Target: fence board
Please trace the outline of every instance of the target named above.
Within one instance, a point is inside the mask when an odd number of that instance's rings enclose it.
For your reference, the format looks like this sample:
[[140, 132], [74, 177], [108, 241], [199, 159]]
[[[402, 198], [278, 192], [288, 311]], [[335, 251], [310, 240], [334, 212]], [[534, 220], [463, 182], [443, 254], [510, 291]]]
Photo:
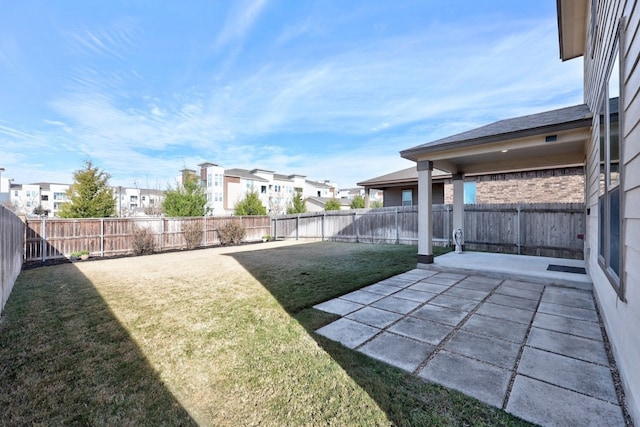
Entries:
[[16, 280], [21, 270], [23, 258], [23, 251], [25, 236], [25, 225], [15, 214], [0, 204], [0, 314], [1, 314], [12, 290]]
[[[569, 204], [515, 204], [465, 205], [465, 245], [467, 249], [495, 252], [513, 253], [583, 259], [583, 241], [577, 237], [585, 231], [584, 205], [575, 203]], [[418, 236], [418, 212], [416, 206], [373, 209], [364, 209], [345, 211], [332, 211], [280, 216], [272, 220], [273, 228], [280, 239], [304, 238], [355, 242], [417, 244]], [[451, 245], [453, 214], [452, 205], [433, 205], [433, 244]]]
[[43, 218], [26, 220], [26, 238], [24, 242], [24, 261], [45, 261], [51, 259], [69, 258], [74, 251], [89, 250], [92, 256], [111, 256], [132, 254], [133, 233], [140, 228], [147, 228], [154, 236], [156, 251], [182, 249], [187, 247], [183, 231], [184, 223], [200, 223], [204, 231], [201, 246], [211, 246], [220, 244], [218, 230], [221, 225], [232, 220], [239, 220], [247, 228], [246, 242], [260, 241], [263, 235], [271, 234], [270, 218], [266, 216], [256, 217], [205, 217], [173, 218], [115, 218], [93, 219], [51, 219]]

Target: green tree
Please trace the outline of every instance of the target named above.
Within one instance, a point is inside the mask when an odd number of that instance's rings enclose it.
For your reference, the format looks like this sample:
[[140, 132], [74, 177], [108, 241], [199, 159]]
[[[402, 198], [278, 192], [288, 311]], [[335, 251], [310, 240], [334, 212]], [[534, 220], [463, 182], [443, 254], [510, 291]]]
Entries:
[[365, 199], [364, 197], [360, 195], [356, 195], [353, 199], [351, 203], [351, 208], [354, 209], [360, 209], [365, 208]]
[[186, 175], [184, 179], [183, 185], [173, 189], [170, 187], [165, 193], [165, 198], [163, 202], [163, 210], [166, 215], [172, 217], [187, 217], [204, 216], [206, 212], [207, 197], [199, 182], [198, 177], [194, 175]]
[[63, 218], [101, 218], [114, 216], [116, 203], [113, 193], [113, 189], [108, 186], [108, 182], [110, 175], [93, 166], [91, 161], [86, 161], [85, 168], [74, 172], [74, 182], [69, 188], [66, 193], [69, 201], [62, 204], [59, 216]]
[[307, 212], [305, 200], [304, 200], [300, 191], [296, 191], [296, 192], [288, 208], [287, 209], [287, 213], [290, 214], [304, 213]]
[[325, 203], [325, 209], [326, 211], [335, 210], [340, 210], [341, 206], [341, 204], [339, 200], [335, 198], [334, 198], [332, 199], [331, 199]]
[[379, 200], [374, 200], [370, 205], [371, 208], [382, 208], [383, 206], [383, 202]]
[[240, 200], [235, 206], [235, 214], [239, 216], [265, 215], [267, 214], [266, 209], [260, 200], [257, 192], [253, 191], [251, 192], [247, 192], [244, 199]]

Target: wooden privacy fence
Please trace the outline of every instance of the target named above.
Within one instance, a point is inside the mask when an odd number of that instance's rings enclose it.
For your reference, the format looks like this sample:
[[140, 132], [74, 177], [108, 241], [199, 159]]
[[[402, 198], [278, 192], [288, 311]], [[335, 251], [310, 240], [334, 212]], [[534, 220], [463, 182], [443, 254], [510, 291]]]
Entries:
[[154, 235], [154, 250], [159, 251], [182, 249], [187, 247], [183, 226], [189, 223], [197, 223], [202, 227], [203, 237], [200, 246], [212, 246], [220, 244], [218, 229], [224, 223], [235, 220], [240, 221], [246, 231], [245, 242], [258, 241], [265, 235], [271, 234], [269, 216], [252, 216], [248, 217], [196, 217], [174, 218], [112, 218], [90, 219], [26, 219], [26, 236], [24, 248], [24, 261], [45, 261], [50, 259], [67, 258], [75, 251], [88, 250], [92, 256], [113, 256], [133, 253], [133, 235], [136, 230], [143, 228], [147, 229]]
[[[579, 203], [555, 204], [507, 204], [465, 205], [464, 238], [466, 249], [474, 250], [581, 259], [583, 255], [583, 239], [585, 224], [584, 205]], [[340, 241], [403, 244], [418, 244], [418, 213], [417, 206], [319, 212], [282, 216], [271, 219], [275, 237], [280, 239], [305, 238]], [[451, 205], [433, 205], [433, 240], [434, 244], [451, 245], [453, 214]]]
[[2, 312], [20, 272], [23, 262], [23, 253], [25, 230], [25, 225], [15, 214], [0, 204], [0, 314]]

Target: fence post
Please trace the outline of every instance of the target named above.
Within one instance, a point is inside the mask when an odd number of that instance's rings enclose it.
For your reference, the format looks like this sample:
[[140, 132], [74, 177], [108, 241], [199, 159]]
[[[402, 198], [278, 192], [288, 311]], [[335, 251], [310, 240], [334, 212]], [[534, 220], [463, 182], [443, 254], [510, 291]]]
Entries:
[[44, 263], [46, 260], [46, 242], [47, 238], [46, 233], [46, 217], [42, 217], [41, 220], [41, 252], [42, 262]]
[[101, 257], [104, 257], [104, 242], [105, 238], [104, 225], [104, 218], [101, 218], [100, 225], [101, 223], [100, 232], [100, 251]]
[[451, 231], [450, 228], [450, 217], [451, 207], [448, 205], [446, 205], [445, 224], [445, 229], [444, 227], [445, 235], [444, 237], [447, 239], [447, 247], [451, 246], [452, 229]]
[[395, 207], [395, 220], [396, 242], [394, 243], [399, 244], [399, 214], [398, 207]]
[[521, 232], [521, 226], [520, 222], [521, 218], [520, 212], [521, 214], [521, 208], [518, 204], [516, 211], [517, 209], [517, 242], [516, 240], [517, 246], [517, 253], [521, 255], [521, 236], [520, 238]]
[[160, 241], [159, 248], [161, 252], [162, 250], [164, 238], [165, 220], [165, 218], [161, 218], [160, 221], [161, 221], [160, 228]]
[[354, 211], [354, 216], [353, 223], [355, 235], [355, 239], [356, 243], [359, 243], [359, 237], [357, 219], [357, 211]]
[[299, 240], [299, 224], [300, 214], [298, 214], [296, 218], [296, 232], [295, 236], [296, 241]]
[[321, 226], [321, 241], [324, 241], [325, 235], [325, 220], [326, 212], [323, 212]]
[[277, 217], [274, 217], [274, 234], [273, 236], [274, 240], [277, 240]]
[[206, 248], [207, 244], [207, 217], [205, 216], [202, 217], [203, 221], [203, 228], [204, 240], [203, 244]]

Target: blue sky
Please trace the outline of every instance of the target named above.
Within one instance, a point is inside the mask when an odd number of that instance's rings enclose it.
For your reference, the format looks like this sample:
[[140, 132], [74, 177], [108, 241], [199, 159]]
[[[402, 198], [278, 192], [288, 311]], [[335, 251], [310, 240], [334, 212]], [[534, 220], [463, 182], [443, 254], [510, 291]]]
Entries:
[[316, 180], [330, 179], [342, 187], [413, 165], [399, 156], [398, 151], [497, 120], [582, 103], [582, 61], [559, 61], [555, 0], [510, 1], [424, 0], [411, 1], [347, 0], [124, 1], [4, 0], [0, 17], [0, 167], [17, 182], [72, 182], [72, 173], [89, 160], [112, 175], [111, 184], [165, 189], [182, 168], [209, 161], [227, 168], [263, 168], [286, 174], [299, 173]]

